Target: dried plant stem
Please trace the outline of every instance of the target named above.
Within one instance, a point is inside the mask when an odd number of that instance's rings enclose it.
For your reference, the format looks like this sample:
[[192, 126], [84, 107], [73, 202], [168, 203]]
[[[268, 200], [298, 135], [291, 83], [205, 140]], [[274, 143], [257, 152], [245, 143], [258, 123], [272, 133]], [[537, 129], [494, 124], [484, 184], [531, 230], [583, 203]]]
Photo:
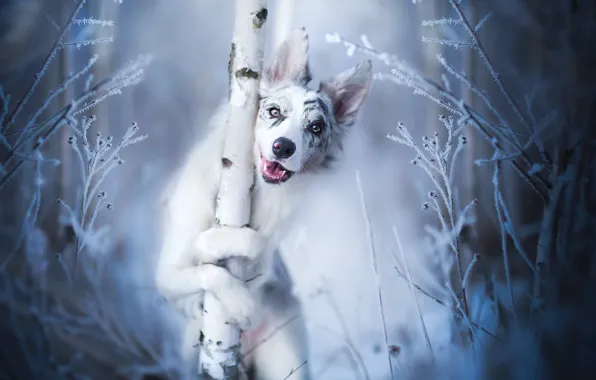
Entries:
[[433, 363], [435, 363], [435, 357], [429, 337], [427, 328], [423, 318], [418, 297], [417, 293], [414, 286], [410, 269], [403, 248], [402, 244], [395, 226], [392, 226], [392, 229], [397, 246], [400, 253], [407, 275], [408, 284], [413, 297], [415, 301], [417, 311], [425, 341], [426, 345], [430, 352]]
[[454, 0], [448, 0], [458, 15], [464, 27], [468, 32], [473, 42], [480, 57], [484, 62], [494, 81], [496, 83], [508, 104], [509, 104], [520, 120], [523, 126], [531, 133], [532, 131], [530, 125], [526, 119], [519, 106], [509, 91], [505, 86], [478, 37], [478, 36], [471, 24], [470, 24], [458, 2]]
[[22, 111], [24, 107], [35, 91], [42, 79], [53, 59], [55, 57], [60, 45], [74, 21], [77, 15], [87, 0], [80, 0], [62, 28], [60, 34], [42, 63], [40, 68], [30, 85], [18, 102], [16, 106], [7, 119], [5, 124], [0, 127], [0, 134], [2, 135], [15, 123], [16, 119]]
[[[379, 274], [375, 247], [374, 244], [374, 237], [366, 202], [359, 171], [357, 169], [356, 174], [356, 181], [359, 193], [361, 205], [362, 214], [365, 222], [365, 226], [367, 234], [367, 239], [368, 247], [371, 258], [377, 291], [385, 341], [386, 349], [389, 349], [388, 335], [384, 309], [382, 297], [382, 293]], [[390, 355], [389, 352], [387, 356], [388, 360], [388, 364], [392, 379], [394, 379], [394, 373]]]

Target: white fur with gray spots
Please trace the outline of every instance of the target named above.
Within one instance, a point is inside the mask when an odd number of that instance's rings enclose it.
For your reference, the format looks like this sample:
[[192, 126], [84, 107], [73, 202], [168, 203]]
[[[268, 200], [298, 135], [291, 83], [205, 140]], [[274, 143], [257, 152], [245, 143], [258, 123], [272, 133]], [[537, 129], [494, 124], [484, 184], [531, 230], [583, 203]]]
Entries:
[[[226, 130], [227, 105], [222, 106], [210, 121], [207, 135], [196, 144], [168, 187], [162, 200], [163, 222], [163, 240], [156, 278], [158, 290], [189, 319], [182, 351], [191, 372], [196, 368], [198, 334], [201, 327], [202, 302], [204, 291], [213, 292], [234, 319], [245, 331], [243, 352], [251, 352], [244, 360], [253, 363], [257, 380], [281, 380], [306, 360], [308, 355], [305, 329], [299, 303], [292, 293], [291, 281], [277, 249], [281, 237], [287, 233], [293, 212], [300, 204], [304, 189], [315, 175], [324, 174], [341, 150], [343, 140], [352, 125], [369, 91], [371, 79], [371, 62], [365, 61], [324, 82], [316, 90], [308, 87], [311, 78], [308, 60], [308, 36], [303, 28], [294, 32], [277, 50], [274, 60], [262, 74], [260, 92], [260, 107], [255, 127], [255, 143], [253, 149], [256, 175], [250, 227], [240, 229], [213, 227], [216, 199], [222, 168], [221, 160]], [[233, 256], [245, 256], [249, 261], [247, 278], [255, 279], [246, 283], [234, 277], [226, 270], [214, 264]], [[310, 380], [310, 372], [307, 364], [291, 377], [296, 380]], [[261, 342], [274, 329], [276, 333]], [[251, 329], [258, 334], [250, 334]]]

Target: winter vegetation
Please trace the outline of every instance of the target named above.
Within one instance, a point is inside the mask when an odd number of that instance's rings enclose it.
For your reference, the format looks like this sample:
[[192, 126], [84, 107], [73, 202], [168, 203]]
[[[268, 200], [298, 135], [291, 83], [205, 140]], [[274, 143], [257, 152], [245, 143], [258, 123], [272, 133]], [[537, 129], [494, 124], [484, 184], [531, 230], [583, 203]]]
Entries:
[[[450, 296], [447, 300], [435, 300], [452, 307], [455, 332], [450, 349], [470, 357], [473, 364], [468, 373], [472, 378], [559, 378], [566, 376], [586, 376], [594, 370], [591, 362], [579, 359], [590, 344], [591, 327], [584, 326], [582, 342], [576, 342], [569, 335], [588, 314], [593, 317], [593, 306], [584, 289], [594, 283], [594, 262], [590, 252], [593, 242], [588, 232], [592, 217], [591, 175], [593, 170], [587, 150], [592, 138], [592, 116], [576, 107], [591, 107], [593, 99], [584, 83], [570, 91], [566, 87], [570, 83], [546, 75], [520, 95], [523, 101], [519, 101], [507, 85], [510, 80], [499, 72], [492, 54], [485, 47], [480, 36], [483, 29], [490, 28], [491, 11], [475, 19], [466, 15], [464, 1], [450, 0], [450, 12], [443, 17], [420, 22], [423, 29], [444, 28], [446, 37], [422, 37], [422, 42], [459, 50], [469, 49], [486, 72], [485, 81], [475, 81], [469, 73], [454, 66], [442, 53], [435, 56], [441, 71], [440, 79], [426, 75], [398, 58], [375, 49], [364, 34], [359, 42], [349, 40], [336, 33], [326, 35], [327, 43], [342, 44], [349, 55], [359, 53], [371, 56], [390, 68], [390, 73], [380, 72], [376, 77], [411, 89], [414, 95], [423, 96], [440, 107], [439, 123], [444, 127], [418, 139], [414, 138], [403, 122], [397, 122], [396, 133], [387, 134], [387, 138], [412, 150], [414, 155], [411, 164], [420, 168], [432, 183], [421, 209], [436, 214], [439, 227], [425, 226], [432, 248], [440, 263], [434, 277]], [[502, 261], [498, 270], [494, 263], [481, 265], [484, 255], [493, 254], [474, 249], [474, 239], [482, 239], [482, 231], [474, 238], [465, 238], [463, 228], [475, 225], [471, 215], [478, 202], [475, 198], [468, 203], [462, 202], [456, 177], [462, 150], [467, 149], [468, 134], [485, 141], [490, 155], [474, 157], [474, 165], [491, 168], [492, 206], [500, 244], [490, 249], [500, 254]], [[594, 55], [586, 49], [593, 37], [587, 35], [595, 10], [583, 2], [579, 7], [584, 16], [575, 8], [558, 10], [571, 16], [556, 32], [565, 44], [574, 36], [585, 39], [572, 47], [563, 45], [554, 47], [574, 56], [577, 71], [581, 71]], [[510, 186], [526, 186], [531, 196], [539, 200], [543, 208], [532, 222], [540, 226], [533, 234], [522, 233], [523, 225], [515, 217], [503, 189]], [[420, 296], [435, 297], [414, 283], [403, 254], [399, 274], [409, 282], [415, 300]], [[418, 310], [431, 364], [436, 353], [430, 343], [424, 320]], [[569, 91], [570, 99], [549, 98], [549, 90], [556, 92]], [[503, 174], [505, 167], [511, 167], [516, 176]], [[440, 365], [439, 371], [428, 377], [446, 376]], [[523, 346], [528, 350], [522, 356], [516, 347]], [[398, 231], [394, 228], [396, 241], [401, 253]], [[559, 351], [563, 345], [569, 352]], [[515, 268], [516, 261], [524, 268]]]
[[[372, 59], [375, 84], [337, 171], [308, 188], [309, 205], [297, 215], [299, 222], [281, 247], [306, 312], [312, 379], [531, 379], [592, 378], [596, 375], [593, 290], [596, 286], [594, 148], [596, 6], [587, 1], [496, 1], [328, 2], [269, 1], [265, 58], [291, 26], [308, 28], [311, 41], [311, 62], [316, 81], [362, 57]], [[158, 243], [156, 197], [194, 139], [202, 137], [201, 126], [228, 92], [228, 56], [234, 25], [235, 2], [154, 2], [78, 0], [51, 3], [34, 0], [0, 4], [0, 248], [0, 379], [174, 379], [188, 377], [179, 352], [180, 317], [156, 291], [153, 282]], [[223, 218], [240, 225], [247, 215], [231, 207]], [[217, 320], [207, 332], [234, 336], [237, 332], [218, 330]], [[259, 61], [260, 51], [246, 59]], [[287, 380], [301, 368], [289, 369]]]

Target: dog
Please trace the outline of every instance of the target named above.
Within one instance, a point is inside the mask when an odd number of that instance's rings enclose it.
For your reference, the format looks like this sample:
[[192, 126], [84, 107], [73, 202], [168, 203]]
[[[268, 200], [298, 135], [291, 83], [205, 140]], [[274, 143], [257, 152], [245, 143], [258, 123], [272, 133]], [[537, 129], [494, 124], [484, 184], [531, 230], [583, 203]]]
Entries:
[[[304, 28], [292, 32], [276, 51], [272, 63], [264, 69], [259, 88], [259, 106], [254, 132], [255, 186], [252, 193], [251, 225], [241, 228], [214, 226], [215, 207], [222, 166], [221, 160], [226, 132], [227, 103], [220, 107], [209, 123], [206, 135], [191, 151], [165, 192], [163, 207], [163, 242], [157, 265], [156, 284], [160, 293], [174, 305], [188, 320], [181, 354], [196, 369], [198, 335], [201, 327], [203, 292], [212, 292], [243, 331], [241, 339], [244, 366], [252, 368], [253, 378], [263, 380], [280, 380], [294, 370], [293, 380], [307, 380], [312, 377], [306, 361], [308, 355], [305, 326], [298, 299], [293, 295], [291, 278], [277, 248], [281, 239], [288, 231], [294, 211], [298, 208], [305, 189], [315, 176], [328, 172], [342, 151], [342, 143], [353, 125], [370, 89], [372, 63], [365, 61], [325, 81], [315, 90], [308, 87], [311, 77], [308, 56], [308, 36]], [[242, 257], [248, 261], [246, 278], [255, 278], [247, 283], [216, 264], [231, 257]]]

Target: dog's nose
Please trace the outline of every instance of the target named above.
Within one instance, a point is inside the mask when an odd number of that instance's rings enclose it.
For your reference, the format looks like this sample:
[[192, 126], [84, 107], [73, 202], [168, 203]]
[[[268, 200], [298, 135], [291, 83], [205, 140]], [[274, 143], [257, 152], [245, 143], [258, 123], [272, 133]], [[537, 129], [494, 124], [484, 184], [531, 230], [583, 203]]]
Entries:
[[283, 137], [279, 137], [273, 142], [272, 151], [274, 155], [278, 158], [282, 158], [282, 159], [291, 157], [296, 151], [296, 146], [294, 142], [287, 138]]

